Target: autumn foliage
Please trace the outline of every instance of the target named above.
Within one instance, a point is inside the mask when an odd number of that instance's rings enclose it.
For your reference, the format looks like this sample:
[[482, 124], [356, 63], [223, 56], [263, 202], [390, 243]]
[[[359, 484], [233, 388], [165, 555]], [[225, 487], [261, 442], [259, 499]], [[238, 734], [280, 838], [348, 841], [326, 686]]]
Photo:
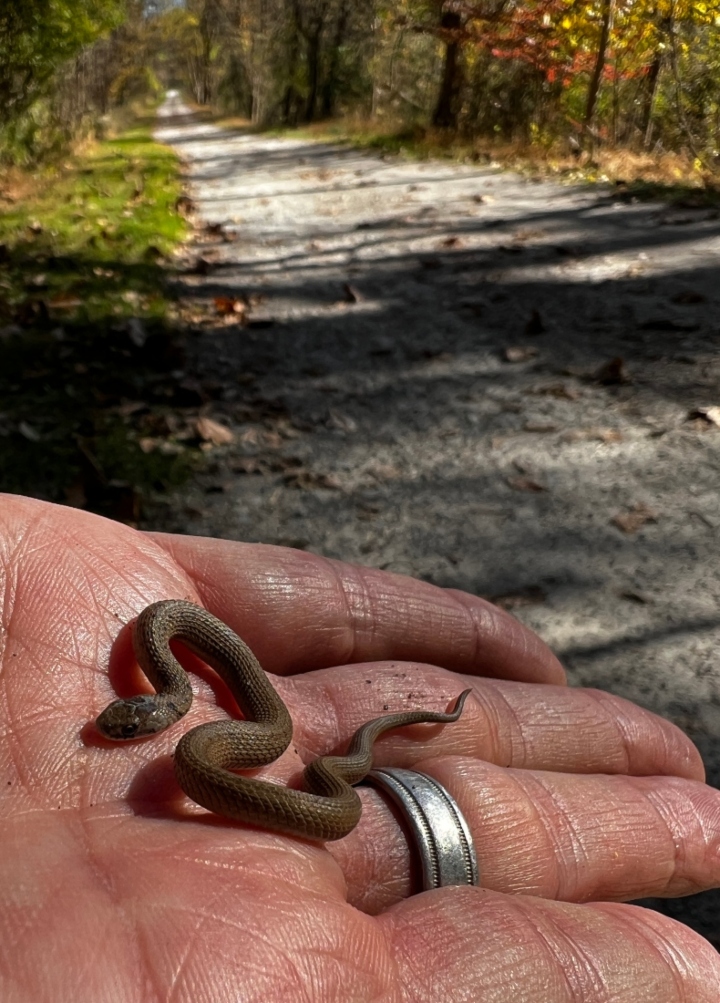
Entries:
[[432, 125], [449, 132], [550, 145], [562, 141], [579, 156], [603, 143], [655, 151], [684, 150], [706, 166], [714, 164], [720, 142], [720, 0], [430, 0], [92, 0], [29, 0], [22, 5], [0, 0], [0, 144], [24, 134], [17, 123], [47, 121], [53, 111], [57, 121], [78, 124], [161, 84], [179, 86], [199, 104], [241, 115], [258, 124], [297, 124], [351, 113], [419, 128]]

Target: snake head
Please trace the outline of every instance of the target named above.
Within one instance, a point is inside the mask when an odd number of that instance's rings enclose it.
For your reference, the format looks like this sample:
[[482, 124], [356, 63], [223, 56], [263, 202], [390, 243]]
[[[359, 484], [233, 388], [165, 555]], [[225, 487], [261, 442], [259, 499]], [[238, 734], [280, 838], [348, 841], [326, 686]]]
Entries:
[[96, 718], [96, 727], [104, 737], [114, 741], [126, 741], [149, 736], [164, 730], [169, 723], [166, 716], [161, 713], [155, 696], [143, 695], [114, 701]]

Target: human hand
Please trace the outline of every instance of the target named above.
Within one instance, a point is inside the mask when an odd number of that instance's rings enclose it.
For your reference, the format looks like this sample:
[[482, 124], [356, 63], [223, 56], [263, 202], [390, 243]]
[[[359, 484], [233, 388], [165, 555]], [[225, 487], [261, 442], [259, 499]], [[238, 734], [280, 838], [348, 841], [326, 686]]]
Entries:
[[[720, 794], [702, 784], [702, 763], [691, 742], [669, 723], [609, 694], [564, 688], [562, 668], [540, 641], [507, 614], [472, 596], [294, 551], [187, 537], [148, 536], [86, 514], [14, 496], [0, 498], [3, 601], [0, 631], [0, 723], [4, 736], [0, 764], [0, 998], [6, 1003], [143, 1003], [155, 999], [197, 1003], [329, 1001], [540, 1003], [718, 1003], [720, 958], [708, 943], [681, 925], [621, 900], [702, 890], [720, 882]], [[444, 710], [462, 688], [474, 687], [461, 719], [445, 727], [418, 726], [384, 736], [376, 745], [376, 763], [420, 769], [438, 779], [457, 800], [474, 834], [483, 888], [457, 887], [412, 896], [407, 840], [379, 793], [363, 787], [364, 817], [349, 837], [326, 846], [264, 832], [209, 815], [187, 801], [173, 778], [170, 754], [180, 732], [234, 707], [223, 685], [189, 655], [182, 660], [199, 671], [198, 693], [185, 722], [149, 742], [110, 747], [87, 725], [118, 691], [124, 696], [148, 687], [133, 664], [127, 623], [151, 601], [185, 597], [206, 606], [245, 638], [273, 679], [295, 722], [294, 746], [260, 774], [293, 782], [305, 761], [338, 747], [368, 718], [412, 707]]]

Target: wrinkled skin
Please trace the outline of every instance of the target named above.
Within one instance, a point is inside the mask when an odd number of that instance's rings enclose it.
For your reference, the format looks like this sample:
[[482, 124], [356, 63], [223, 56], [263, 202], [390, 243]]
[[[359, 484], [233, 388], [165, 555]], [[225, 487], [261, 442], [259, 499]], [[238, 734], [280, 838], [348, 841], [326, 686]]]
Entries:
[[[255, 1003], [454, 1003], [718, 1003], [720, 956], [695, 933], [660, 915], [621, 902], [648, 895], [676, 895], [716, 886], [720, 879], [720, 794], [704, 785], [701, 758], [675, 727], [609, 694], [565, 688], [562, 667], [537, 638], [506, 614], [481, 600], [411, 580], [283, 549], [185, 537], [149, 536], [80, 512], [7, 495], [0, 498], [0, 579], [3, 585], [0, 630], [0, 998], [6, 1003]], [[344, 840], [326, 846], [263, 832], [208, 815], [181, 795], [173, 776], [170, 753], [184, 729], [237, 709], [214, 673], [178, 649], [192, 675], [197, 698], [184, 721], [153, 739], [116, 746], [102, 740], [90, 723], [112, 698], [150, 690], [133, 661], [129, 623], [150, 601], [183, 597], [203, 604], [244, 636], [274, 680], [295, 721], [295, 740], [281, 759], [259, 774], [294, 783], [306, 761], [341, 746], [361, 723], [384, 712], [423, 706], [444, 711], [463, 687], [474, 687], [461, 719], [450, 727], [416, 726], [381, 738], [375, 762], [420, 768], [442, 781], [459, 803], [475, 836], [483, 888], [451, 888], [411, 896], [406, 838], [378, 793], [360, 788], [365, 807], [360, 825]]]

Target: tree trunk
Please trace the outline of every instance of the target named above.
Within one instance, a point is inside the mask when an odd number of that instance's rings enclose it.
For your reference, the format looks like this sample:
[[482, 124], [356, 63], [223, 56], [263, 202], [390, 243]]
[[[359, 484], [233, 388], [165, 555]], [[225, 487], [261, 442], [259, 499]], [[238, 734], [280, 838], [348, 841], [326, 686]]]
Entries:
[[584, 123], [586, 131], [590, 128], [595, 112], [598, 94], [606, 61], [608, 44], [614, 15], [615, 0], [603, 0], [601, 30], [596, 60], [588, 91]]
[[315, 120], [319, 90], [320, 68], [320, 46], [323, 24], [319, 23], [311, 34], [307, 36], [307, 62], [308, 84], [309, 88], [305, 112], [305, 120], [309, 123]]
[[658, 50], [649, 69], [646, 79], [646, 86], [642, 111], [642, 117], [640, 126], [643, 136], [643, 149], [649, 149], [652, 141], [652, 115], [662, 63], [662, 52]]
[[[458, 109], [458, 97], [462, 81], [461, 50], [460, 42], [454, 38], [450, 38], [446, 43], [441, 86], [436, 105], [432, 118], [433, 125], [439, 128], [455, 129], [457, 125]], [[456, 12], [446, 12], [441, 15], [440, 28], [447, 30], [458, 30], [462, 25], [462, 20], [460, 14]]]
[[322, 114], [324, 118], [329, 118], [334, 114], [338, 79], [340, 49], [344, 40], [350, 11], [348, 3], [343, 3], [339, 13], [335, 31], [330, 49], [330, 60], [322, 91]]

